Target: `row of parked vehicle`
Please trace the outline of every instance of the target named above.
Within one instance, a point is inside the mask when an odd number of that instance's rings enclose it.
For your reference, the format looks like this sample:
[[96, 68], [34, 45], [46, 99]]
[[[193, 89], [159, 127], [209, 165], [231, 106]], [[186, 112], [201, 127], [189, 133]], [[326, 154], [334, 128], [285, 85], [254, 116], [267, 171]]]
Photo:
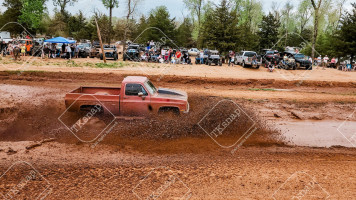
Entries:
[[[282, 53], [281, 53], [276, 50], [269, 49], [265, 49], [259, 54], [253, 51], [243, 51], [236, 53], [232, 61], [235, 65], [240, 65], [245, 68], [250, 67], [258, 69], [261, 65], [266, 67], [270, 64], [282, 69], [293, 70], [303, 68], [307, 70], [312, 70], [312, 62], [306, 58], [304, 54], [288, 49]], [[188, 55], [190, 61], [189, 55], [196, 56], [195, 63], [196, 64], [214, 65], [221, 66], [224, 62], [225, 58], [220, 55], [219, 51], [205, 49], [202, 55], [200, 50], [193, 48], [188, 50], [184, 49], [180, 49], [182, 55]], [[123, 56], [123, 60], [142, 61], [142, 53], [147, 55], [146, 61], [153, 62], [159, 62], [159, 56], [161, 53], [159, 50], [155, 51], [148, 51], [144, 46], [137, 44], [129, 44]], [[89, 43], [83, 43], [79, 45], [79, 57], [88, 57], [92, 58], [97, 57], [103, 60], [103, 53], [101, 51], [99, 43], [93, 43], [93, 45]], [[106, 58], [117, 60], [118, 58], [118, 52], [115, 45], [104, 45], [104, 51]], [[178, 50], [173, 49], [174, 54]], [[165, 51], [169, 50], [167, 47]]]
[[266, 68], [269, 64], [271, 64], [276, 66], [279, 68], [289, 70], [294, 70], [304, 68], [302, 69], [308, 70], [312, 70], [313, 66], [311, 60], [307, 59], [307, 57], [303, 54], [293, 50], [287, 50], [281, 53], [280, 53], [276, 50], [266, 49], [262, 51], [262, 61]]

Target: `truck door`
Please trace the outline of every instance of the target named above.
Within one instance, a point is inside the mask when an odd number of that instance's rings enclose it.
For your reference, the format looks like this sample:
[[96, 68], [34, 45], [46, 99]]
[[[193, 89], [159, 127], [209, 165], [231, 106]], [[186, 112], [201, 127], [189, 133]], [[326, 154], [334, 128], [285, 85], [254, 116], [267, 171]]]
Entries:
[[126, 116], [140, 116], [147, 115], [150, 111], [150, 95], [144, 87], [139, 83], [127, 83], [125, 86], [125, 94], [123, 95], [121, 107], [121, 113]]

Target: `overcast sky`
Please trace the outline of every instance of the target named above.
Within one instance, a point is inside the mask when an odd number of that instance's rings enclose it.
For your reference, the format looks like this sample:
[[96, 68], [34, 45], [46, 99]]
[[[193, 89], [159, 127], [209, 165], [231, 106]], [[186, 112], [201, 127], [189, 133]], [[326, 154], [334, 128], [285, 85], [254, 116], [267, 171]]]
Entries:
[[[147, 14], [151, 10], [158, 6], [165, 5], [168, 9], [172, 17], [176, 17], [177, 19], [181, 19], [185, 16], [189, 15], [188, 11], [184, 5], [183, 0], [141, 0], [142, 2], [139, 7], [139, 11], [135, 16], [140, 16], [143, 14]], [[85, 15], [88, 16], [92, 15], [93, 10], [96, 9], [102, 12], [109, 13], [103, 6], [100, 0], [77, 0], [79, 1], [72, 6], [70, 6], [66, 9], [72, 14], [77, 13], [81, 9]], [[123, 17], [125, 14], [125, 4], [126, 0], [119, 0], [119, 8], [115, 8], [113, 11], [113, 16], [119, 17]], [[270, 11], [272, 4], [273, 0], [266, 0], [261, 0], [263, 5], [264, 11], [266, 12]], [[290, 2], [296, 6], [297, 6], [300, 0], [274, 0], [274, 1], [279, 3], [281, 8], [286, 2]], [[52, 0], [48, 0], [47, 3], [48, 12], [52, 15], [55, 8], [53, 5]], [[350, 10], [351, 2], [356, 2], [356, 0], [347, 0], [346, 8], [347, 6]], [[0, 6], [0, 9], [2, 12], [6, 9], [2, 6]], [[0, 0], [1, 4], [5, 0]], [[217, 2], [220, 0], [214, 0]]]

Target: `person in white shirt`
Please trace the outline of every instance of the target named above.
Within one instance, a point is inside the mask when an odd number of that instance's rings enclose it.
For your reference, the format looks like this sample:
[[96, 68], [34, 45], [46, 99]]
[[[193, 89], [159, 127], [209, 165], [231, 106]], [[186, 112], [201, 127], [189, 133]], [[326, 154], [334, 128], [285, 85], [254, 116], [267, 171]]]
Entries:
[[318, 66], [320, 66], [322, 61], [321, 55], [317, 58]]
[[71, 55], [72, 51], [70, 46], [68, 44], [66, 47], [67, 58], [71, 59]]
[[152, 39], [150, 43], [150, 48], [152, 48], [155, 44]]
[[325, 70], [325, 66], [326, 67], [329, 60], [328, 56], [326, 55], [323, 59], [323, 70]]

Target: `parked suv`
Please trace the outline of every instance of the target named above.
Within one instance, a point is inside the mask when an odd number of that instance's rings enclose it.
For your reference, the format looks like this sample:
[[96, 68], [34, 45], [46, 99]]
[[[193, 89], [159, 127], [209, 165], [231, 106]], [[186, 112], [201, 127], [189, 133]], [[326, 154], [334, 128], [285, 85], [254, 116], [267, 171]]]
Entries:
[[133, 44], [129, 45], [126, 51], [123, 56], [123, 60], [125, 61], [128, 60], [135, 61], [139, 61], [140, 59], [139, 53], [140, 47], [140, 45], [136, 44]]
[[[104, 48], [105, 57], [107, 58], [111, 58], [115, 60], [118, 60], [118, 56], [117, 52], [116, 47], [115, 45], [104, 45], [103, 49]], [[100, 55], [100, 59], [103, 60], [103, 52], [101, 52]]]
[[192, 56], [196, 56], [201, 52], [196, 48], [192, 48], [188, 50], [189, 55]]
[[312, 63], [307, 59], [306, 59], [304, 54], [291, 52], [285, 52], [281, 55], [285, 55], [285, 54], [289, 57], [293, 57], [295, 60], [296, 65], [296, 69], [301, 68], [301, 67], [305, 69], [306, 70], [312, 70]]
[[79, 51], [78, 53], [78, 57], [85, 58], [87, 58], [89, 56], [91, 49], [91, 44], [89, 43], [81, 43], [83, 44], [79, 44], [78, 47]]
[[215, 50], [212, 50], [208, 51], [207, 65], [215, 64], [216, 65], [222, 66], [222, 63], [220, 57], [219, 51]]
[[[245, 68], [248, 66], [253, 67], [257, 69], [261, 66], [262, 62], [261, 56], [258, 56], [256, 52], [252, 51], [242, 51], [236, 54], [235, 64], [240, 65], [244, 68]], [[254, 62], [253, 60], [254, 56], [256, 60]]]

